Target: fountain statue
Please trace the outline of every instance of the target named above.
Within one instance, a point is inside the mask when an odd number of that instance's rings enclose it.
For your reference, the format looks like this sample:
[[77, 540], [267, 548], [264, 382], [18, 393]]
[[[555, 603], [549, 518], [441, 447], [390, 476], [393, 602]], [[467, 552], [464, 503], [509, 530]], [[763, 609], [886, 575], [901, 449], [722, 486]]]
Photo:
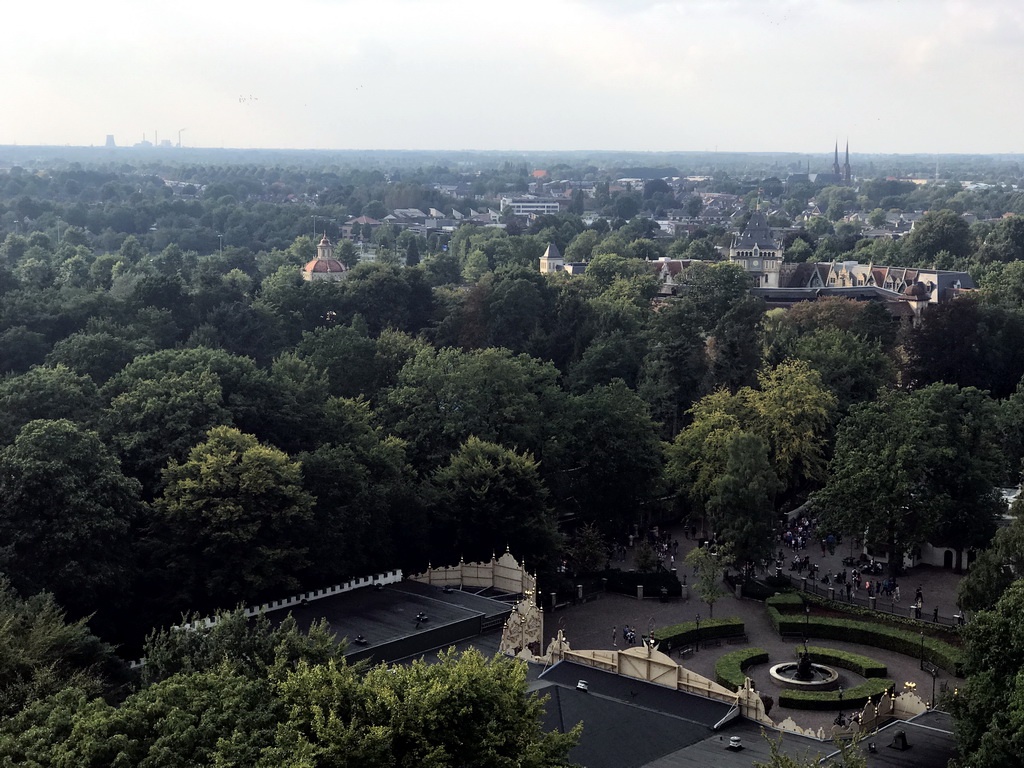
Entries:
[[774, 682], [784, 687], [805, 690], [831, 690], [838, 686], [839, 676], [835, 669], [822, 664], [812, 663], [809, 651], [798, 652], [799, 662], [789, 662], [773, 665], [769, 671], [770, 675]]
[[794, 675], [794, 679], [801, 681], [810, 681], [816, 678], [815, 676], [810, 659], [809, 653], [804, 652], [799, 654], [799, 660], [796, 671]]

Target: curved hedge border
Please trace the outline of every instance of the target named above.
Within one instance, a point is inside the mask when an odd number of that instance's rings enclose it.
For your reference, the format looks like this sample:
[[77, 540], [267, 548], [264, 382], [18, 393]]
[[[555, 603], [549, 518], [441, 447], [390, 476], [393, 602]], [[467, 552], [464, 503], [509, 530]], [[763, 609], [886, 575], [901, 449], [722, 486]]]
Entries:
[[[677, 648], [681, 645], [695, 643], [698, 637], [696, 622], [687, 622], [668, 626], [654, 630], [655, 640], [663, 644], [667, 644], [665, 648]], [[699, 632], [699, 640], [706, 640], [744, 635], [744, 624], [742, 620], [737, 618], [724, 618], [722, 619], [709, 619], [700, 621]]]
[[[887, 674], [887, 666], [873, 659], [863, 655], [815, 646], [808, 646], [807, 650], [810, 656], [810, 660], [815, 663], [825, 664], [849, 670], [867, 678], [885, 678]], [[795, 651], [798, 657], [802, 651], [803, 646], [797, 646]]]
[[[781, 613], [779, 609], [793, 608], [804, 603], [804, 594], [790, 593], [769, 598], [765, 604], [772, 627], [780, 635], [806, 635], [813, 637], [870, 645], [917, 658], [922, 655], [921, 633], [869, 622], [859, 622], [850, 618], [829, 618], [811, 615], [809, 619], [803, 612], [799, 614]], [[957, 676], [961, 675], [962, 657], [959, 648], [935, 637], [925, 636], [925, 661]], [[820, 601], [825, 607], [843, 609], [842, 605], [827, 601]]]
[[796, 595], [806, 601], [819, 606], [856, 617], [860, 617], [890, 625], [897, 625], [909, 628], [939, 638], [957, 638], [956, 630], [933, 622], [902, 615], [850, 604], [811, 593], [799, 593]]
[[768, 663], [769, 657], [768, 652], [761, 648], [753, 647], [724, 654], [716, 661], [715, 668], [716, 682], [732, 691], [736, 691], [743, 686], [746, 676], [744, 671], [752, 665]]
[[[768, 607], [769, 617], [774, 628], [782, 635], [800, 635], [806, 632], [808, 636], [878, 647], [908, 656], [917, 658], [923, 653], [920, 633], [854, 620], [818, 617], [792, 616], [782, 615], [773, 607]], [[940, 668], [960, 676], [961, 652], [956, 647], [935, 638], [924, 636], [923, 657]]]
[[845, 690], [841, 703], [838, 691], [811, 691], [787, 690], [779, 694], [778, 702], [780, 706], [798, 709], [817, 710], [842, 709], [855, 709], [863, 707], [869, 699], [878, 700], [885, 692], [894, 688], [894, 681], [887, 679], [871, 679], [858, 686]]

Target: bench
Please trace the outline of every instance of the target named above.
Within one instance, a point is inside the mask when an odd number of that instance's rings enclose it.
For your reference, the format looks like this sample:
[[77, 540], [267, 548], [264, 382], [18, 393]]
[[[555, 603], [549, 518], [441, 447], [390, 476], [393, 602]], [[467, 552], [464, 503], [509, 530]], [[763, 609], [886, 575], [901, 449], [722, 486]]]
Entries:
[[680, 658], [688, 658], [692, 656], [694, 651], [694, 647], [692, 645], [688, 645], [680, 648], [678, 652]]
[[740, 634], [742, 635], [731, 636], [726, 638], [726, 642], [729, 644], [746, 644], [749, 642], [746, 634]]
[[705, 649], [713, 647], [721, 647], [721, 638], [714, 638], [706, 640], [700, 642], [701, 647]]

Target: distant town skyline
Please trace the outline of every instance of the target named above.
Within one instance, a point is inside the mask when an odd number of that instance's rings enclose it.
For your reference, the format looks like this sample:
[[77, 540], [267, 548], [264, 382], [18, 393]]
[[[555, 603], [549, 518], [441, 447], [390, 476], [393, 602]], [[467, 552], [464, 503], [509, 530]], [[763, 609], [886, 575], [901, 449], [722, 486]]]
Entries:
[[120, 147], [158, 139], [193, 147], [330, 149], [718, 151], [826, 153], [837, 139], [856, 153], [1024, 153], [1019, 133], [1024, 107], [1013, 91], [1020, 76], [1024, 5], [1012, 0], [522, 0], [514, 4], [483, 4], [460, 0], [297, 0], [285, 5], [184, 0], [171, 6], [124, 0], [98, 0], [88, 4], [21, 3], [4, 14], [10, 22], [0, 61], [8, 76], [0, 103], [0, 144], [101, 146], [111, 133]]

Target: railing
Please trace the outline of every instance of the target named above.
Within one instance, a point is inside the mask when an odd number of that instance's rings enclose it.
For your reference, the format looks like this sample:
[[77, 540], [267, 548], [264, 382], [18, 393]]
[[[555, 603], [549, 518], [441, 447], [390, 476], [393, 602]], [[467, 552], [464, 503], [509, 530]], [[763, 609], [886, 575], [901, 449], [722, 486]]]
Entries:
[[883, 593], [870, 598], [863, 589], [853, 591], [848, 599], [845, 584], [825, 584], [810, 577], [795, 576], [783, 571], [782, 576], [786, 578], [795, 589], [844, 603], [874, 610], [879, 613], [897, 615], [946, 626], [956, 626], [963, 623], [961, 615], [945, 616], [940, 613], [938, 607], [933, 607], [930, 611], [927, 607], [917, 608], [912, 596], [901, 595], [901, 600], [897, 601], [894, 596], [888, 596]]

